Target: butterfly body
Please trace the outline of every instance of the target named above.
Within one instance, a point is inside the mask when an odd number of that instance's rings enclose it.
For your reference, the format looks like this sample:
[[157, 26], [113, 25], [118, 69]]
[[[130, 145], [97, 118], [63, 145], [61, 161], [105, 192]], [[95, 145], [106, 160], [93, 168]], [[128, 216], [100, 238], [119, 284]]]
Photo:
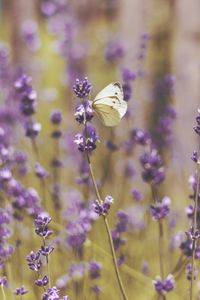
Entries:
[[100, 91], [92, 102], [92, 107], [99, 118], [105, 126], [111, 126], [109, 127], [115, 126], [119, 123], [121, 119], [125, 114], [127, 110], [127, 105], [126, 101], [123, 100], [123, 91], [121, 86], [118, 82], [114, 82], [105, 87], [102, 91]]

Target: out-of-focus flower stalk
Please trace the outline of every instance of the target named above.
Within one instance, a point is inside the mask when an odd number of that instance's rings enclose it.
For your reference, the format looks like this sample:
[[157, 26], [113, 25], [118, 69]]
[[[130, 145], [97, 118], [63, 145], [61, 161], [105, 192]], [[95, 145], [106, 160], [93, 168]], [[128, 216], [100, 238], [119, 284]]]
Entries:
[[1, 285], [1, 289], [3, 298], [3, 300], [7, 300], [7, 299], [5, 294], [3, 285]]
[[[163, 256], [164, 246], [164, 234], [163, 221], [164, 220], [160, 219], [158, 221], [158, 232], [159, 230], [158, 245], [159, 256], [160, 272], [161, 278], [163, 281], [165, 277], [164, 268], [164, 260]], [[151, 185], [152, 197], [155, 204], [157, 201], [157, 197], [155, 189], [153, 185]], [[163, 300], [167, 299], [163, 293], [162, 298]]]
[[[198, 161], [197, 164], [197, 172], [196, 189], [195, 197], [194, 210], [194, 218], [193, 229], [193, 233], [197, 228], [197, 217], [198, 199], [199, 192], [200, 176], [200, 161]], [[195, 237], [192, 241], [192, 257], [191, 266], [192, 268], [191, 273], [191, 277], [190, 294], [190, 300], [194, 299], [193, 298], [193, 289], [194, 275], [194, 271], [195, 253], [196, 244], [196, 240]]]

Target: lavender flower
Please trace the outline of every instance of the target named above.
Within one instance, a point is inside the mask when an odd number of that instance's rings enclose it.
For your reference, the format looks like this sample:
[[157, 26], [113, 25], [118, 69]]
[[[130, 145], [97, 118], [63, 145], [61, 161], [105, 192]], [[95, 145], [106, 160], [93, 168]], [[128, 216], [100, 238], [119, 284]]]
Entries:
[[146, 132], [140, 129], [134, 129], [133, 131], [132, 129], [131, 136], [131, 140], [133, 144], [136, 144], [144, 146], [146, 145], [150, 145], [151, 143], [151, 137], [149, 132]]
[[84, 243], [86, 239], [86, 236], [87, 232], [84, 227], [82, 223], [83, 222], [70, 222], [67, 226], [68, 236], [66, 239], [66, 241], [67, 245], [74, 249], [80, 249]]
[[54, 111], [53, 113], [52, 111], [51, 118], [50, 117], [52, 124], [56, 125], [60, 125], [62, 121], [62, 115], [60, 111]]
[[0, 283], [1, 287], [6, 287], [7, 285], [7, 278], [8, 277], [4, 276], [0, 278]]
[[75, 93], [77, 97], [82, 98], [83, 98], [87, 97], [90, 93], [92, 86], [90, 82], [89, 82], [87, 77], [85, 77], [84, 80], [76, 79], [76, 82], [73, 87], [74, 93]]
[[48, 229], [48, 226], [51, 221], [51, 218], [44, 214], [43, 216], [42, 214], [38, 216], [35, 220], [35, 230], [36, 234], [44, 238], [45, 238], [49, 237], [52, 233], [52, 231]]
[[111, 197], [113, 196], [107, 195], [105, 198], [104, 202], [100, 200], [96, 200], [94, 204], [93, 203], [94, 211], [100, 216], [105, 216], [107, 215], [110, 208], [110, 206], [113, 202], [115, 200]]
[[194, 149], [191, 159], [196, 163], [197, 163], [199, 158], [198, 156], [198, 152], [195, 150]]
[[28, 263], [28, 265], [31, 271], [32, 270], [38, 272], [40, 269], [42, 265], [42, 263], [41, 258], [40, 260], [41, 255], [40, 251], [36, 252], [31, 251], [29, 255], [26, 258], [26, 259]]
[[[189, 281], [191, 281], [192, 277], [192, 267], [190, 263], [186, 265], [186, 276]], [[198, 273], [197, 267], [195, 265], [194, 268], [194, 276], [193, 280], [196, 280]]]
[[37, 95], [35, 90], [33, 90], [31, 85], [30, 84], [31, 78], [29, 77], [25, 74], [21, 74], [15, 82], [14, 85], [17, 92], [18, 92], [20, 104], [20, 110], [21, 112], [25, 117], [33, 115], [36, 111], [36, 107], [37, 103], [36, 101]]
[[[196, 121], [197, 125], [193, 127], [194, 130], [196, 134], [200, 136], [200, 109], [197, 110], [198, 114], [196, 118]], [[198, 163], [199, 157], [199, 153], [196, 152], [198, 151], [194, 151], [193, 153], [192, 160], [197, 163]]]
[[97, 261], [92, 261], [91, 263], [90, 261], [89, 268], [89, 275], [91, 279], [95, 279], [99, 277], [100, 277], [101, 268], [102, 268], [100, 263], [96, 262]]
[[4, 208], [0, 208], [0, 264], [1, 268], [3, 267], [5, 263], [13, 253], [14, 251], [14, 247], [8, 244], [8, 239], [12, 236], [12, 232], [10, 228], [9, 227], [10, 221], [11, 223], [12, 212], [11, 208], [8, 206], [3, 209]]
[[41, 179], [45, 179], [43, 178], [47, 177], [48, 173], [39, 163], [35, 163], [34, 167], [36, 176]]
[[22, 33], [22, 37], [27, 47], [32, 51], [37, 51], [40, 47], [40, 42], [38, 34], [38, 29], [37, 24], [35, 21], [31, 20], [25, 20], [27, 21], [23, 22], [21, 31]]
[[172, 127], [173, 123], [176, 118], [176, 113], [173, 107], [171, 106], [167, 106], [163, 112], [161, 117], [159, 118], [158, 123], [155, 129], [155, 133], [157, 136], [157, 143], [158, 143], [160, 148], [162, 147], [166, 147], [170, 145], [171, 145], [173, 138], [172, 131]]
[[169, 292], [174, 289], [174, 279], [172, 274], [169, 274], [165, 280], [160, 280], [162, 279], [158, 276], [154, 281], [153, 279], [153, 284], [156, 291], [160, 294], [164, 294]]
[[150, 210], [152, 216], [154, 220], [159, 220], [166, 217], [169, 213], [170, 209], [169, 211], [169, 206], [171, 203], [171, 202], [170, 198], [166, 197], [164, 197], [161, 202], [157, 202], [155, 205], [151, 205]]
[[75, 116], [76, 121], [80, 124], [85, 124], [87, 122], [91, 121], [91, 120], [93, 117], [93, 111], [90, 103], [88, 102], [90, 101], [84, 101], [82, 105], [81, 103], [80, 105], [76, 107], [74, 116]]
[[[83, 134], [78, 134], [75, 136], [74, 143], [77, 144], [78, 148], [78, 150], [82, 152], [86, 152], [86, 151], [90, 153], [94, 150], [95, 150], [97, 146], [96, 147], [96, 143], [98, 140], [98, 136], [95, 129], [92, 125], [88, 126], [87, 127], [87, 133], [84, 130]], [[87, 134], [87, 136], [85, 135]]]
[[38, 286], [42, 287], [43, 285], [43, 287], [47, 285], [49, 282], [48, 277], [45, 275], [43, 278], [35, 280], [35, 284]]
[[28, 289], [27, 291], [23, 286], [19, 288], [16, 288], [15, 292], [14, 290], [14, 295], [19, 296], [21, 296], [27, 293], [28, 293]]
[[25, 130], [25, 135], [30, 138], [33, 139], [38, 136], [38, 135], [41, 130], [41, 124], [37, 122], [28, 121], [24, 124]]
[[61, 299], [59, 296], [59, 291], [55, 286], [51, 288], [48, 288], [48, 291], [43, 294], [42, 296], [42, 300], [68, 300], [68, 296], [63, 296]]
[[124, 96], [124, 100], [127, 101], [131, 99], [132, 93], [132, 88], [129, 82], [127, 83], [128, 82], [124, 83], [123, 82], [122, 87]]
[[123, 68], [122, 71], [122, 77], [123, 81], [127, 82], [132, 81], [133, 81], [137, 78], [137, 74], [133, 71], [132, 71], [128, 68]]
[[112, 62], [112, 63], [117, 61], [119, 59], [123, 57], [125, 53], [123, 46], [118, 42], [116, 41], [109, 41], [109, 43], [107, 45], [105, 53], [105, 58], [108, 62]]
[[152, 149], [148, 152], [147, 152], [140, 156], [140, 162], [143, 168], [142, 176], [144, 181], [147, 182], [148, 182], [154, 185], [161, 184], [165, 177], [164, 169], [162, 164], [162, 160], [156, 149]]
[[136, 189], [133, 189], [131, 192], [133, 199], [137, 201], [141, 201], [143, 198], [143, 197], [140, 191]]

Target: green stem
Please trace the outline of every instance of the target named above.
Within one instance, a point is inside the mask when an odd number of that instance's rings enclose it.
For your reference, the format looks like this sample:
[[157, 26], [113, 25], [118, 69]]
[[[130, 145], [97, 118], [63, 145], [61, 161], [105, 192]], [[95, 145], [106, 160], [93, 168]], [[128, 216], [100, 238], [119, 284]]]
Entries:
[[[120, 290], [124, 300], [128, 300], [128, 298], [126, 294], [125, 289], [123, 285], [119, 271], [118, 266], [117, 260], [114, 248], [113, 242], [109, 225], [107, 218], [104, 216], [103, 218], [107, 233], [110, 247], [113, 261], [115, 271], [116, 275]], [[101, 202], [102, 200], [97, 186], [94, 174], [90, 160], [89, 154], [86, 152], [87, 159], [91, 176], [93, 183], [96, 195], [98, 200]]]
[[34, 153], [35, 153], [36, 158], [39, 163], [40, 161], [40, 155], [39, 150], [37, 144], [34, 137], [33, 139], [32, 137], [31, 141]]
[[3, 297], [3, 300], [6, 300], [7, 299], [5, 294], [3, 286], [1, 284], [1, 289]]
[[[164, 275], [165, 277], [164, 270], [164, 260], [163, 256], [164, 250], [164, 235], [163, 224], [162, 220], [159, 220], [158, 223], [158, 228], [159, 232], [158, 243], [159, 259], [160, 269], [161, 279], [164, 280]], [[157, 200], [157, 196], [155, 188], [153, 185], [151, 185], [152, 197], [155, 204], [156, 204]], [[161, 295], [162, 299], [165, 300], [166, 300], [166, 296], [165, 295]]]
[[158, 225], [159, 223], [159, 253], [160, 269], [162, 281], [164, 278], [164, 269], [163, 256], [163, 252], [164, 248], [163, 250], [164, 240], [163, 229], [163, 225], [162, 220], [159, 220]]
[[112, 255], [112, 257], [114, 265], [115, 271], [120, 288], [124, 300], [128, 300], [121, 278], [119, 271], [118, 266], [117, 260], [114, 247], [113, 242], [109, 225], [107, 218], [104, 216], [103, 218], [109, 240], [110, 247]]
[[[49, 260], [49, 256], [46, 256], [47, 271], [48, 279], [49, 281], [48, 286], [50, 289], [51, 285], [51, 281], [50, 272]], [[43, 239], [43, 243], [44, 249], [46, 246], [46, 242], [44, 237]]]
[[[197, 216], [198, 198], [199, 191], [200, 175], [200, 162], [198, 162], [197, 174], [196, 187], [195, 197], [194, 210], [194, 217], [193, 230], [194, 232], [197, 228]], [[195, 253], [196, 243], [196, 239], [193, 239], [192, 244], [192, 256], [191, 267], [192, 269], [190, 289], [190, 300], [194, 299], [193, 298], [193, 291], [194, 275], [194, 271]]]

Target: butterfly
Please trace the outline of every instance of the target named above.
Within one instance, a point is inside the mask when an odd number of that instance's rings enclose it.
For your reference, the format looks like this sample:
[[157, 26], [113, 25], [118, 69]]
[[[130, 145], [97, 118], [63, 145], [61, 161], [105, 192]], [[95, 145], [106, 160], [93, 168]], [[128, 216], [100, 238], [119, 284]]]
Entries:
[[123, 100], [124, 97], [122, 88], [120, 84], [121, 83], [115, 82], [111, 83], [102, 90], [97, 94], [93, 101], [91, 101], [92, 107], [94, 110], [97, 116], [105, 126], [111, 126], [109, 127], [115, 126], [117, 125], [125, 114], [127, 110], [127, 102]]

